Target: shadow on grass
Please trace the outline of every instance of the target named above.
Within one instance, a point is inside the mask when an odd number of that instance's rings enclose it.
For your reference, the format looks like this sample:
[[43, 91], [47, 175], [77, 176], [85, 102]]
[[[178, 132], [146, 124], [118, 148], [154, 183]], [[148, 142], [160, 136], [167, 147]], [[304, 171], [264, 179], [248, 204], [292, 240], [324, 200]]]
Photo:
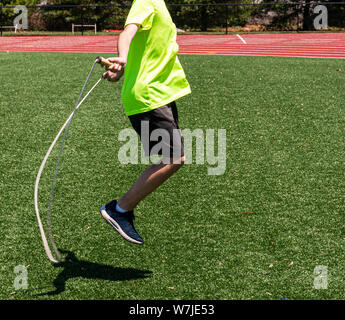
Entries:
[[142, 270], [131, 268], [122, 268], [99, 264], [81, 260], [78, 260], [73, 252], [59, 249], [61, 253], [67, 254], [65, 261], [55, 264], [54, 267], [62, 267], [64, 268], [53, 282], [55, 290], [39, 294], [36, 296], [55, 295], [62, 293], [65, 289], [66, 282], [70, 279], [80, 277], [88, 279], [97, 279], [113, 281], [122, 281], [135, 279], [148, 278], [152, 273], [152, 271], [146, 270]]

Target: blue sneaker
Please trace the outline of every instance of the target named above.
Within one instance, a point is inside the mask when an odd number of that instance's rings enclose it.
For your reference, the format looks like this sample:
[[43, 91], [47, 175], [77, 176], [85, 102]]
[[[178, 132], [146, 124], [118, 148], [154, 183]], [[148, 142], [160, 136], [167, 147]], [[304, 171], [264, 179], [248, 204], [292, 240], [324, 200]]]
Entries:
[[102, 216], [121, 236], [128, 241], [137, 244], [143, 244], [144, 242], [137, 232], [134, 227], [134, 219], [135, 219], [133, 211], [129, 211], [125, 213], [121, 213], [116, 210], [116, 205], [118, 201], [114, 200], [100, 208], [100, 212]]

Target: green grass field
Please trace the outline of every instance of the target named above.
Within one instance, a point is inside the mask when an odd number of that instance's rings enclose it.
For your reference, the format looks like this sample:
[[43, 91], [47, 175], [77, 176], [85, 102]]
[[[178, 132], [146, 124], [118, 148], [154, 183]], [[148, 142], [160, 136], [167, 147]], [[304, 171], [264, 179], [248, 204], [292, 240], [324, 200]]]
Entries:
[[[1, 167], [1, 182], [0, 299], [318, 299], [344, 299], [344, 274], [345, 230], [344, 226], [345, 190], [345, 127], [344, 106], [345, 60], [220, 56], [180, 56], [194, 93], [178, 101], [181, 128], [227, 129], [227, 165], [225, 175], [207, 176], [207, 165], [187, 164], [173, 177], [141, 203], [136, 212], [136, 227], [146, 242], [142, 247], [125, 242], [99, 215], [99, 206], [122, 195], [147, 165], [121, 165], [116, 155], [123, 142], [118, 141], [118, 133], [131, 125], [124, 116], [120, 102], [121, 84], [101, 83], [78, 110], [70, 128], [63, 155], [52, 214], [54, 240], [72, 261], [54, 267], [45, 256], [36, 220], [33, 198], [34, 184], [40, 164], [54, 137], [73, 109], [87, 74], [97, 54], [13, 53], [0, 53]], [[56, 146], [41, 179], [40, 186], [40, 208], [44, 222], [58, 150]], [[314, 268], [320, 264], [328, 267], [328, 289], [314, 289]], [[28, 289], [16, 290], [14, 268], [18, 265], [27, 266]], [[101, 70], [96, 68], [89, 86], [99, 78]]]

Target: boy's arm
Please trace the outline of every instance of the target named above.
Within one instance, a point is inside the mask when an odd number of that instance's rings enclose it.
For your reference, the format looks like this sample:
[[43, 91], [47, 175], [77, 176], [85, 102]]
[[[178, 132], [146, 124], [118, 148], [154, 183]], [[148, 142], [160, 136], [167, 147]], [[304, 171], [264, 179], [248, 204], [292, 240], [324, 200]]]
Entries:
[[124, 72], [124, 68], [126, 67], [128, 54], [130, 45], [131, 42], [139, 28], [137, 24], [130, 24], [125, 27], [124, 31], [120, 34], [117, 47], [118, 51], [118, 57], [113, 57], [106, 59], [114, 64], [112, 66], [106, 69], [109, 70], [103, 74], [103, 78], [113, 82], [117, 82], [122, 76]]
[[131, 42], [135, 35], [138, 30], [138, 25], [134, 24], [130, 24], [125, 27], [124, 31], [120, 34], [117, 47], [118, 49], [119, 58], [126, 63], [127, 63], [127, 58], [130, 45]]

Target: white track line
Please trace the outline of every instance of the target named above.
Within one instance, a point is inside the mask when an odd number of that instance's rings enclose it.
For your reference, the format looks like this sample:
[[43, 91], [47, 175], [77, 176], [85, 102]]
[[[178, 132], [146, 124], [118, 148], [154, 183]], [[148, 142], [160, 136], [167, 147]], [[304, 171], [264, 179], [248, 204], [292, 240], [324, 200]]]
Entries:
[[245, 40], [238, 34], [235, 35], [245, 44], [247, 44]]

